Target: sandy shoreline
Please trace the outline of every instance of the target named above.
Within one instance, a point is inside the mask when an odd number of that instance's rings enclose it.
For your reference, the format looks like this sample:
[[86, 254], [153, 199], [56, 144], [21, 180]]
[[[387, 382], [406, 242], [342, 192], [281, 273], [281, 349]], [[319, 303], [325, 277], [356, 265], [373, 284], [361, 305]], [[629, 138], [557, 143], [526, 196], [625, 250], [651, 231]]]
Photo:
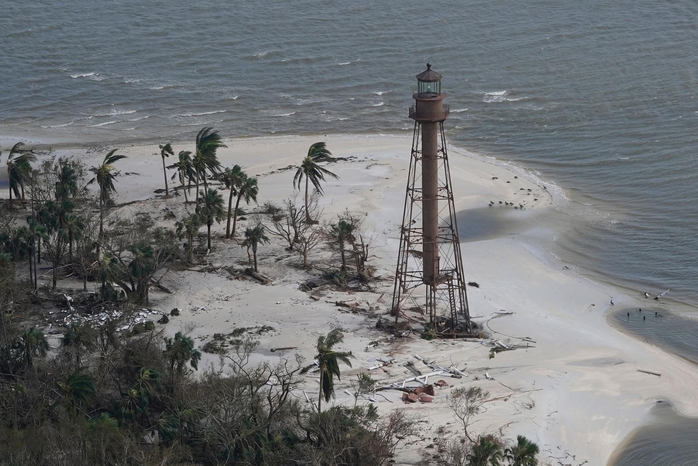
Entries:
[[[372, 262], [381, 278], [372, 293], [329, 292], [316, 301], [297, 288], [308, 276], [293, 266], [298, 260], [279, 242], [260, 248], [260, 270], [274, 280], [271, 286], [232, 280], [216, 268], [246, 262], [246, 253], [236, 242], [219, 240], [207, 260], [210, 272], [194, 270], [168, 274], [162, 283], [176, 291], [173, 295], [152, 292], [152, 306], [158, 309], [182, 308], [182, 316], [167, 326], [171, 334], [191, 323], [200, 345], [216, 333], [227, 333], [238, 327], [271, 325], [276, 331], [260, 336], [258, 359], [274, 359], [294, 353], [271, 352], [271, 348], [292, 347], [307, 359], [312, 359], [316, 337], [339, 325], [347, 331], [343, 348], [355, 352], [353, 369], [344, 368], [337, 390], [337, 403], [353, 403], [353, 398], [343, 392], [356, 375], [375, 365], [376, 357], [392, 356], [396, 362], [370, 374], [379, 380], [398, 381], [411, 375], [403, 365], [407, 360], [418, 364], [415, 354], [443, 366], [454, 365], [468, 374], [463, 380], [447, 379], [454, 386], [476, 385], [490, 391], [492, 400], [473, 428], [477, 432], [502, 432], [509, 439], [523, 434], [539, 444], [544, 457], [552, 463], [604, 465], [618, 444], [643, 421], [656, 399], [669, 399], [681, 414], [698, 415], [698, 370], [687, 362], [608, 326], [604, 315], [612, 297], [618, 306], [642, 307], [641, 301], [576, 275], [527, 239], [533, 229], [526, 226], [526, 219], [534, 215], [543, 224], [554, 199], [540, 181], [488, 159], [451, 148], [449, 152], [457, 211], [482, 211], [494, 200], [496, 209], [508, 209], [498, 230], [462, 243], [466, 278], [481, 285], [468, 290], [472, 316], [498, 340], [516, 345], [526, 338], [536, 342], [529, 347], [501, 353], [489, 360], [489, 348], [479, 342], [425, 341], [415, 335], [390, 343], [374, 328], [377, 317], [389, 309], [411, 140], [410, 136], [327, 136], [255, 138], [225, 141], [230, 148], [218, 152], [223, 166], [241, 165], [248, 174], [259, 177], [259, 204], [291, 197], [293, 170], [279, 170], [300, 162], [310, 144], [323, 139], [335, 156], [349, 158], [330, 167], [341, 179], [327, 181], [321, 205], [325, 222], [346, 209], [365, 214], [365, 227], [373, 237]], [[123, 175], [117, 181], [118, 204], [139, 201], [117, 210], [122, 217], [145, 210], [156, 218], [166, 208], [178, 215], [184, 213], [183, 198], [163, 199], [153, 191], [163, 188], [162, 162], [157, 145], [124, 147], [120, 152], [130, 157], [118, 165]], [[392, 403], [378, 400], [380, 411], [403, 407], [428, 423], [419, 423], [420, 435], [398, 458], [398, 464], [413, 464], [418, 452], [430, 443], [440, 425], [455, 433], [454, 419], [444, 401], [445, 391], [438, 392], [433, 404], [402, 405], [399, 391], [384, 391]], [[339, 311], [335, 301], [353, 301], [379, 309], [370, 316]], [[103, 159], [103, 152], [86, 155], [83, 148], [63, 149], [57, 155], [75, 155], [91, 166]], [[515, 211], [497, 202], [524, 202], [527, 210]], [[313, 376], [308, 376], [306, 387], [309, 394], [318, 389]], [[331, 253], [324, 250], [315, 260], [330, 260]], [[641, 373], [638, 369], [662, 373], [661, 378]], [[175, 151], [193, 149], [187, 145], [174, 144]], [[205, 362], [216, 365], [219, 358], [208, 355]], [[213, 227], [220, 234], [225, 224]]]

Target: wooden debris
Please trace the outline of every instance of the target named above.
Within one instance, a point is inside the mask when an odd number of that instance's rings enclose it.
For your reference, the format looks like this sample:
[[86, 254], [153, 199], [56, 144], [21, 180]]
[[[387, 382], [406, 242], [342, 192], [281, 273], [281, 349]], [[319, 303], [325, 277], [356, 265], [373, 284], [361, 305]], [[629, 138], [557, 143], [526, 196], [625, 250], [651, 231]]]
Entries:
[[281, 347], [277, 348], [271, 348], [270, 350], [271, 352], [282, 351], [293, 350], [298, 348], [296, 347]]
[[659, 373], [648, 371], [640, 369], [637, 369], [637, 371], [643, 373], [656, 376], [659, 377], [661, 377], [661, 374]]

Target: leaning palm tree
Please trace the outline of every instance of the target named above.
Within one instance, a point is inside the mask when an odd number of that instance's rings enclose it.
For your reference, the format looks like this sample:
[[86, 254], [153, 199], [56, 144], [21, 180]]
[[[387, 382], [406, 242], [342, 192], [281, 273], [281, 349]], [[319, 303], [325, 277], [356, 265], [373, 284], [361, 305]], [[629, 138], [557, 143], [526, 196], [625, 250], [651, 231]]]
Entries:
[[[335, 345], [343, 340], [343, 335], [340, 329], [334, 329], [325, 336], [319, 336], [316, 347], [318, 352], [316, 356], [318, 366], [320, 370], [320, 386], [318, 402], [318, 413], [321, 409], [321, 402], [324, 397], [327, 403], [334, 394], [334, 375], [340, 380], [339, 362], [343, 362], [351, 368], [351, 363], [348, 358], [353, 356], [351, 352], [337, 352], [332, 349]], [[302, 368], [301, 373], [305, 373], [316, 365], [314, 364]]]
[[196, 151], [192, 160], [196, 173], [197, 202], [199, 193], [199, 181], [202, 180], [204, 185], [204, 193], [208, 192], [207, 179], [207, 171], [214, 175], [219, 171], [221, 165], [216, 155], [217, 149], [227, 147], [222, 141], [222, 137], [211, 127], [205, 127], [196, 135]]
[[331, 160], [331, 153], [326, 147], [325, 142], [318, 142], [311, 145], [306, 156], [296, 172], [294, 178], [293, 182], [296, 189], [300, 190], [303, 179], [305, 180], [305, 199], [306, 221], [310, 223], [314, 220], [310, 218], [309, 205], [309, 182], [312, 183], [316, 191], [322, 196], [323, 192], [321, 182], [325, 180], [325, 174], [336, 179], [340, 177], [317, 164], [321, 162]]
[[237, 198], [233, 215], [233, 225], [231, 235], [233, 237], [235, 236], [239, 205], [242, 198], [248, 204], [252, 201], [256, 202], [258, 191], [258, 185], [257, 178], [250, 178], [245, 174], [243, 178], [240, 182], [237, 188]]
[[165, 162], [165, 158], [175, 154], [170, 143], [163, 144], [159, 145], [160, 150], [160, 154], [162, 158], [164, 179], [165, 181], [166, 196], [169, 197], [169, 193], [166, 168]]
[[506, 449], [505, 454], [510, 463], [510, 466], [537, 466], [538, 464], [537, 456], [539, 452], [539, 446], [520, 434], [517, 438], [517, 444], [512, 447]]
[[24, 143], [18, 141], [11, 149], [8, 155], [7, 166], [9, 181], [9, 194], [10, 206], [13, 206], [13, 192], [17, 198], [25, 199], [24, 190], [25, 183], [29, 181], [32, 171], [31, 163], [36, 161], [36, 157], [31, 149], [23, 149]]
[[257, 250], [259, 244], [265, 244], [269, 242], [269, 238], [264, 234], [264, 227], [261, 223], [253, 227], [246, 228], [245, 239], [240, 246], [248, 248], [248, 255], [250, 250], [252, 250], [254, 259], [253, 263], [255, 272], [258, 272], [257, 259]]
[[107, 153], [101, 165], [89, 169], [96, 175], [88, 184], [96, 181], [99, 187], [100, 191], [99, 199], [100, 203], [99, 240], [101, 241], [103, 237], [103, 218], [104, 210], [110, 198], [112, 193], [116, 192], [114, 182], [118, 173], [115, 170], [113, 164], [119, 160], [126, 158], [127, 156], [116, 154], [117, 149], [113, 149]]
[[219, 223], [225, 214], [224, 205], [224, 201], [221, 195], [214, 188], [202, 194], [198, 201], [196, 212], [200, 220], [207, 225], [207, 245], [208, 249], [211, 249], [211, 228], [214, 221]]
[[57, 382], [57, 385], [61, 393], [68, 402], [74, 414], [77, 412], [77, 405], [86, 403], [96, 392], [94, 383], [92, 379], [89, 375], [83, 373], [81, 369], [77, 369], [63, 381]]
[[480, 437], [478, 442], [472, 446], [471, 454], [467, 456], [469, 461], [468, 466], [500, 466], [503, 455], [502, 446], [490, 435]]
[[227, 168], [218, 174], [217, 179], [224, 183], [225, 187], [230, 190], [228, 203], [226, 233], [226, 238], [230, 238], [231, 234], [231, 229], [232, 203], [233, 196], [237, 195], [238, 188], [246, 175], [239, 165], [235, 165], [231, 168]]
[[188, 202], [188, 193], [191, 186], [191, 180], [196, 178], [196, 174], [191, 157], [191, 151], [180, 151], [178, 155], [178, 162], [166, 167], [169, 169], [177, 169], [176, 173], [170, 178], [173, 180], [177, 177], [179, 180], [183, 189], [185, 198], [185, 203]]

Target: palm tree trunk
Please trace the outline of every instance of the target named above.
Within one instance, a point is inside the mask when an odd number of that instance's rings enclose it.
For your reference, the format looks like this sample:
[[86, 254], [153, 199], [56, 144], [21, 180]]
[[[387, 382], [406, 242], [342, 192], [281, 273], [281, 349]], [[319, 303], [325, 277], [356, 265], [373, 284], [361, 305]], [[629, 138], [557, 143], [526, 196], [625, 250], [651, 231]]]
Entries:
[[235, 236], [237, 219], [238, 213], [239, 204], [243, 193], [242, 189], [238, 194], [236, 202], [235, 209], [233, 213], [233, 225], [231, 235], [233, 237]]
[[162, 159], [163, 165], [163, 171], [164, 175], [166, 192], [166, 196], [169, 197], [169, 194], [167, 176], [165, 162], [165, 158], [163, 155]]
[[73, 257], [72, 253], [73, 251], [73, 234], [72, 230], [69, 230], [69, 262], [72, 263]]
[[341, 257], [342, 263], [342, 271], [346, 271], [346, 261], [345, 250], [345, 246], [343, 241], [340, 241], [339, 244]]
[[227, 218], [226, 235], [226, 239], [230, 238], [231, 215], [232, 204], [233, 190], [232, 185], [230, 189], [228, 208]]
[[10, 180], [9, 198], [9, 202], [11, 210], [13, 207], [13, 200], [12, 193], [13, 195], [12, 187], [12, 183]]
[[103, 236], [103, 202], [101, 198], [100, 199], [100, 209], [99, 226], [99, 230], [97, 246], [97, 256], [99, 259], [100, 255], [100, 252], [101, 244]]
[[208, 235], [207, 242], [208, 248], [210, 251], [211, 247], [211, 230], [212, 222], [210, 221], [208, 222], [207, 223], [207, 228], [208, 232], [207, 237]]
[[185, 184], [184, 182], [184, 178], [180, 172], [180, 179], [181, 183], [184, 193], [185, 199], [185, 203], [188, 203], [188, 188]]
[[308, 205], [309, 198], [308, 193], [309, 188], [307, 175], [306, 174], [305, 181], [305, 203], [306, 223], [310, 223], [312, 219], [310, 217]]
[[318, 408], [318, 415], [321, 411], [321, 404], [323, 392], [324, 365], [319, 361], [320, 362], [319, 367], [320, 365], [320, 385], [319, 389]]
[[258, 272], [257, 258], [257, 244], [255, 243], [254, 242], [252, 246], [254, 261], [254, 271], [257, 272]]
[[52, 282], [52, 289], [56, 290], [57, 283], [57, 279], [59, 263], [58, 257], [60, 252], [61, 245], [60, 236], [56, 242], [55, 256], [53, 261]]
[[195, 183], [196, 191], [196, 202], [198, 206], [199, 192], [199, 173], [197, 170], [196, 175], [196, 185]]

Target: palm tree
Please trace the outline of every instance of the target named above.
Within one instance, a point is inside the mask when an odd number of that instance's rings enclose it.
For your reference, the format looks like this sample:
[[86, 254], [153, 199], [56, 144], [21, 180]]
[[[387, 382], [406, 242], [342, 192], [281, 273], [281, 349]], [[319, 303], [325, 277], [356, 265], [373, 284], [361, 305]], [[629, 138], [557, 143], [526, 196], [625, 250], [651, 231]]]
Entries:
[[159, 145], [160, 150], [160, 154], [162, 158], [164, 178], [165, 180], [166, 196], [169, 197], [169, 192], [168, 188], [167, 175], [166, 171], [165, 158], [175, 154], [170, 143], [163, 144]]
[[322, 196], [323, 192], [321, 182], [325, 180], [325, 174], [336, 179], [340, 177], [317, 164], [321, 162], [331, 160], [331, 153], [326, 147], [325, 142], [318, 142], [311, 145], [306, 156], [296, 172], [294, 178], [293, 182], [296, 189], [300, 190], [302, 181], [305, 178], [305, 199], [306, 221], [310, 222], [314, 221], [310, 218], [309, 205], [309, 181], [312, 183], [316, 191]]
[[33, 357], [41, 357], [45, 356], [49, 348], [49, 345], [43, 332], [33, 327], [24, 332], [20, 338], [20, 347], [28, 367], [33, 367]]
[[245, 234], [245, 239], [241, 245], [242, 247], [246, 247], [252, 250], [254, 259], [254, 271], [257, 272], [258, 271], [257, 262], [257, 249], [259, 244], [265, 244], [269, 242], [269, 238], [264, 234], [264, 227], [261, 223], [253, 227], [247, 227]]
[[199, 198], [196, 210], [200, 220], [207, 225], [207, 245], [208, 249], [211, 249], [211, 227], [214, 221], [219, 223], [225, 214], [224, 205], [224, 201], [221, 195], [214, 188], [202, 194], [202, 198]]
[[62, 345], [65, 347], [71, 348], [75, 354], [75, 363], [76, 371], [81, 365], [81, 354], [83, 351], [90, 352], [97, 348], [96, 334], [91, 326], [87, 324], [72, 323], [65, 333], [61, 341]]
[[79, 368], [66, 378], [66, 380], [57, 382], [57, 385], [60, 390], [62, 395], [67, 399], [74, 414], [77, 410], [76, 405], [86, 403], [96, 392], [94, 383], [92, 379], [89, 375], [83, 373], [81, 368]]
[[175, 223], [176, 233], [179, 237], [186, 237], [187, 243], [187, 262], [191, 263], [193, 259], [193, 242], [194, 238], [197, 234], [202, 223], [198, 215], [195, 213]]
[[199, 180], [203, 178], [204, 188], [204, 193], [208, 192], [207, 181], [207, 171], [214, 175], [219, 171], [220, 163], [216, 154], [218, 148], [227, 147], [222, 141], [221, 136], [211, 127], [205, 127], [196, 135], [196, 151], [193, 160], [193, 165], [196, 172], [196, 179], [197, 201], [199, 193]]
[[73, 243], [77, 240], [81, 240], [83, 232], [85, 228], [85, 223], [84, 219], [80, 216], [69, 214], [65, 220], [65, 228], [68, 234], [68, 239], [69, 251], [68, 255], [70, 264], [72, 263], [73, 257]]
[[55, 184], [56, 195], [56, 199], [62, 201], [67, 200], [68, 198], [76, 196], [78, 192], [78, 179], [74, 168], [65, 160], [60, 160], [60, 170], [58, 173], [58, 178]]
[[103, 213], [112, 193], [116, 192], [114, 182], [118, 173], [115, 170], [113, 164], [119, 160], [126, 158], [126, 156], [116, 154], [117, 149], [113, 149], [107, 153], [101, 165], [89, 169], [96, 175], [88, 184], [96, 181], [100, 190], [100, 197], [99, 195], [100, 205], [99, 240], [101, 241], [103, 237]]
[[13, 146], [8, 155], [7, 166], [9, 181], [9, 194], [10, 206], [13, 206], [13, 192], [17, 198], [25, 199], [24, 190], [24, 185], [30, 178], [32, 170], [31, 163], [37, 160], [32, 150], [22, 149], [25, 143], [19, 142]]
[[176, 173], [170, 178], [173, 180], [178, 177], [184, 191], [185, 198], [185, 202], [188, 202], [188, 192], [191, 185], [191, 180], [195, 178], [196, 174], [191, 157], [191, 151], [180, 151], [178, 155], [178, 162], [174, 163], [166, 168], [171, 169], [177, 169]]
[[231, 237], [230, 233], [232, 209], [232, 202], [233, 196], [237, 194], [239, 186], [246, 175], [239, 165], [234, 165], [232, 168], [226, 167], [225, 170], [218, 174], [217, 179], [224, 183], [225, 187], [230, 190], [228, 204], [226, 232], [226, 239]]
[[337, 224], [331, 225], [329, 233], [332, 238], [337, 244], [340, 252], [342, 263], [342, 271], [346, 273], [346, 263], [345, 246], [347, 242], [353, 241], [353, 236], [356, 226], [355, 224], [343, 218], [340, 218]]
[[101, 299], [105, 301], [113, 298], [115, 294], [110, 282], [112, 278], [116, 273], [118, 261], [115, 257], [110, 254], [106, 253], [103, 257], [97, 261], [97, 270], [101, 285], [100, 293], [101, 295]]
[[193, 369], [198, 369], [198, 363], [201, 358], [201, 353], [195, 349], [193, 340], [189, 336], [184, 336], [181, 332], [177, 332], [174, 339], [168, 338], [165, 339], [166, 347], [164, 353], [167, 360], [169, 362], [171, 374], [173, 378], [175, 374], [182, 375], [188, 361]]
[[175, 223], [176, 232], [179, 239], [186, 238], [187, 242], [187, 263], [191, 264], [193, 259], [194, 247], [194, 238], [199, 232], [199, 228], [201, 228], [201, 220], [197, 214], [191, 214], [190, 216], [185, 218], [181, 221]]
[[233, 237], [235, 236], [237, 219], [239, 206], [241, 199], [245, 200], [246, 204], [248, 204], [252, 201], [256, 202], [258, 191], [258, 183], [257, 178], [251, 178], [244, 174], [237, 188], [237, 198], [234, 211], [233, 224], [231, 235]]
[[[340, 380], [339, 362], [343, 362], [351, 368], [351, 363], [348, 358], [352, 356], [352, 352], [338, 352], [331, 350], [335, 345], [343, 340], [343, 335], [338, 328], [331, 331], [325, 336], [319, 336], [316, 347], [318, 352], [316, 356], [318, 366], [320, 370], [320, 389], [318, 401], [318, 413], [321, 409], [321, 402], [324, 397], [327, 403], [334, 394], [334, 375]], [[300, 373], [305, 373], [316, 365], [312, 364], [302, 369]]]
[[500, 466], [502, 458], [502, 447], [491, 435], [479, 437], [479, 441], [472, 447], [472, 451], [468, 458], [469, 461], [468, 466]]
[[519, 435], [517, 438], [517, 444], [514, 446], [506, 449], [505, 453], [506, 457], [510, 462], [510, 466], [538, 466], [538, 461], [536, 457], [539, 453], [539, 449], [538, 445], [523, 436]]

